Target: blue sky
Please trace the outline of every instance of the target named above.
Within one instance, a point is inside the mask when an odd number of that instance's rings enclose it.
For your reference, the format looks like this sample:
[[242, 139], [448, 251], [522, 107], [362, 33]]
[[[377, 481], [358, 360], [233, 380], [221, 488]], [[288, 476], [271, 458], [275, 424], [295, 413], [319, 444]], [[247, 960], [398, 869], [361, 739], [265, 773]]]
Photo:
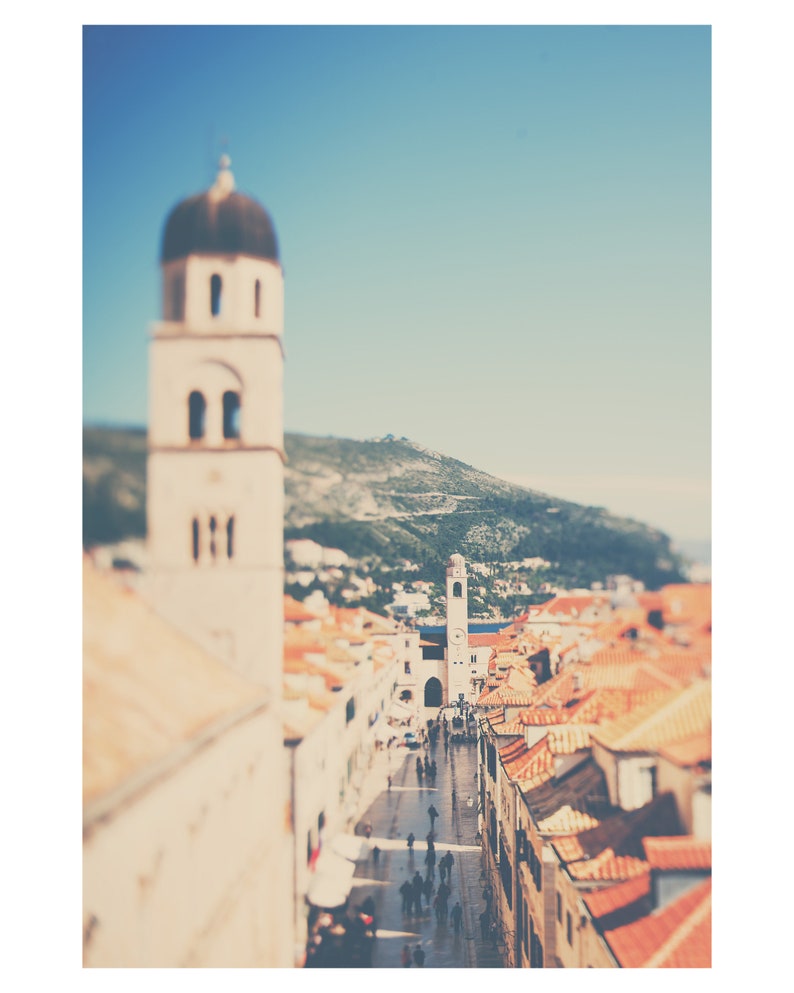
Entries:
[[86, 422], [146, 423], [147, 326], [159, 316], [158, 244], [166, 214], [177, 201], [210, 185], [222, 150], [229, 152], [238, 189], [260, 199], [274, 218], [285, 272], [286, 430], [354, 437], [400, 434], [501, 477], [647, 521], [680, 540], [710, 537], [711, 294], [711, 33], [708, 27], [213, 27], [89, 27], [84, 32], [83, 179], [83, 415]]

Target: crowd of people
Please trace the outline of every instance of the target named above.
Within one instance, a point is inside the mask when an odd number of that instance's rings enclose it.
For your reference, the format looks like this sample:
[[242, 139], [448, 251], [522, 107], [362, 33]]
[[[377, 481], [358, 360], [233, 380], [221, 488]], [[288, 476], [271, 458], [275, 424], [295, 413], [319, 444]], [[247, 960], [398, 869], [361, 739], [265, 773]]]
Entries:
[[312, 911], [309, 922], [309, 938], [305, 968], [371, 968], [374, 943], [377, 933], [375, 918], [375, 903], [370, 895], [361, 904], [351, 908], [347, 904], [335, 911]]
[[[435, 917], [436, 926], [450, 927], [456, 938], [463, 933], [464, 910], [461, 901], [452, 897], [455, 858], [449, 849], [439, 858], [436, 851], [436, 821], [443, 817], [432, 801], [427, 808], [430, 829], [427, 835], [423, 870], [414, 866], [415, 834], [409, 831], [406, 841], [409, 852], [409, 875], [399, 888], [402, 915], [410, 919]], [[375, 899], [370, 894], [360, 905], [345, 905], [334, 910], [312, 910], [309, 923], [309, 939], [305, 966], [309, 968], [340, 968], [371, 967], [377, 932]], [[462, 703], [452, 708], [452, 717], [448, 719], [449, 708], [442, 708], [436, 720], [428, 720], [426, 729], [417, 729], [416, 742], [421, 751], [416, 757], [415, 768], [420, 785], [426, 780], [428, 787], [434, 787], [438, 771], [434, 748], [442, 737], [446, 754], [450, 744], [466, 739], [474, 717], [467, 705]], [[414, 945], [404, 945], [399, 954], [399, 965], [404, 968], [424, 968], [428, 951], [420, 941]], [[369, 820], [358, 822], [354, 832], [369, 840], [369, 856], [374, 867], [380, 863], [381, 849], [371, 841], [374, 827]], [[495, 925], [492, 919], [490, 893], [482, 892], [487, 905], [479, 918], [483, 941], [493, 938]], [[403, 931], [414, 931], [417, 925], [405, 920]], [[456, 804], [455, 789], [452, 785], [451, 797], [453, 812]], [[392, 775], [389, 771], [386, 790], [392, 791]], [[396, 744], [395, 740], [387, 743], [387, 749]]]

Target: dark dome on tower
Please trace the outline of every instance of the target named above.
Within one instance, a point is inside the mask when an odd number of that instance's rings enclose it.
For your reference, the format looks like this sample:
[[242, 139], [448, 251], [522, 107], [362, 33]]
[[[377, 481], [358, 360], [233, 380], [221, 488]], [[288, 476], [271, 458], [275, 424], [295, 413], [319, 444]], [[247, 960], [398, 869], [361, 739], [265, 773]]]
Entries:
[[161, 262], [167, 262], [193, 254], [214, 255], [243, 255], [278, 261], [278, 246], [272, 222], [266, 210], [253, 199], [234, 191], [234, 181], [230, 171], [228, 158], [224, 156], [221, 161], [221, 169], [214, 185], [206, 192], [183, 200], [171, 211], [164, 228], [161, 251]]

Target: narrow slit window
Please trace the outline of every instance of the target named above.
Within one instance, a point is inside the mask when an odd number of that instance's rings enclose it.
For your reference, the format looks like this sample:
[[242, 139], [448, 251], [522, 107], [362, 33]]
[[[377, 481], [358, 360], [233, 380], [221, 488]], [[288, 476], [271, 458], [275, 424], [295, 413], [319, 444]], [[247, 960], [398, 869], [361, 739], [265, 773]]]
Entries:
[[190, 393], [188, 402], [189, 412], [189, 436], [191, 440], [198, 440], [204, 437], [205, 427], [206, 402], [204, 396], [198, 391], [194, 391]]
[[232, 560], [234, 553], [234, 517], [230, 516], [227, 522], [226, 532], [227, 540], [227, 558]]
[[233, 391], [226, 391], [223, 395], [223, 437], [226, 439], [239, 439], [240, 435], [240, 398], [239, 394]]
[[171, 287], [171, 320], [180, 321], [183, 319], [184, 296], [184, 278], [180, 275], [174, 275]]
[[221, 309], [221, 303], [222, 283], [221, 276], [217, 274], [213, 274], [210, 281], [211, 312], [212, 316], [219, 316]]
[[254, 309], [256, 318], [260, 318], [261, 306], [261, 280], [257, 279], [255, 282], [254, 293]]
[[216, 519], [213, 515], [209, 520], [210, 540], [210, 553], [213, 560], [216, 558], [216, 539], [217, 523]]
[[192, 521], [192, 556], [194, 561], [198, 562], [200, 551], [200, 532], [198, 519], [194, 518]]

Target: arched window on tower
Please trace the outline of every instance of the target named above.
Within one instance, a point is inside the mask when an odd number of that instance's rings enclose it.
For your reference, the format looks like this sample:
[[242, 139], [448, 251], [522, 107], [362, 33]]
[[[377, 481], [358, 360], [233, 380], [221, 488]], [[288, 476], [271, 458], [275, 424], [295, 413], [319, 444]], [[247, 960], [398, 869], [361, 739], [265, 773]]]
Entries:
[[192, 391], [189, 396], [188, 406], [189, 408], [189, 438], [192, 440], [198, 440], [204, 437], [205, 427], [206, 402], [202, 393], [198, 391]]
[[462, 598], [462, 584], [459, 582], [455, 582], [453, 585], [453, 589], [452, 594], [454, 598]]
[[234, 554], [234, 516], [230, 516], [228, 519], [226, 528], [227, 538], [227, 555], [228, 559], [232, 559]]
[[184, 317], [184, 278], [180, 273], [173, 276], [171, 284], [170, 319], [176, 321], [181, 321]]
[[238, 393], [233, 391], [226, 391], [223, 395], [223, 437], [226, 439], [239, 439], [240, 435], [240, 397]]
[[212, 274], [210, 284], [210, 292], [211, 316], [219, 316], [221, 309], [221, 299], [222, 283], [221, 276], [217, 274]]
[[217, 522], [215, 516], [211, 516], [209, 521], [210, 539], [210, 553], [213, 560], [214, 561], [216, 557], [216, 538]]
[[261, 280], [257, 279], [255, 282], [254, 295], [254, 309], [256, 318], [260, 318], [261, 304]]
[[200, 531], [198, 519], [194, 518], [192, 521], [192, 556], [194, 561], [198, 562], [200, 551]]

